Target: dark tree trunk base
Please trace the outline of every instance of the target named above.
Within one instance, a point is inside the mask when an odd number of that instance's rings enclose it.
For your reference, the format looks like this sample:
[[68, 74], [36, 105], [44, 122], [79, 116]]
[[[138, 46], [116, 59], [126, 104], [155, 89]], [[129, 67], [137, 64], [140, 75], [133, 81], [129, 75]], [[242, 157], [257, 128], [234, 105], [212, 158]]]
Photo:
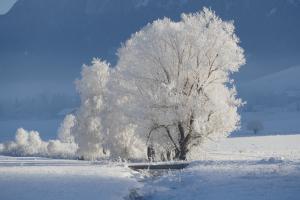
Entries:
[[172, 170], [177, 170], [185, 168], [191, 163], [188, 162], [184, 162], [180, 163], [159, 163], [139, 164], [129, 164], [128, 167], [134, 170], [145, 170], [149, 169], [150, 170], [163, 170], [168, 169]]

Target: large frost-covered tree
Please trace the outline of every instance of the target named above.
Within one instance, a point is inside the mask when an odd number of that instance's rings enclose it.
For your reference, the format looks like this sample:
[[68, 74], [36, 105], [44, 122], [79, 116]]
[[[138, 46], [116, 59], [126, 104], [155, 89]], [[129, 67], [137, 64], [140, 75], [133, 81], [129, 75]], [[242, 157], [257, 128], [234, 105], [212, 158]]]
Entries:
[[82, 78], [76, 81], [76, 87], [80, 95], [81, 101], [81, 105], [79, 109], [76, 114], [76, 121], [74, 126], [71, 131], [74, 136], [75, 141], [78, 145], [78, 155], [83, 157], [85, 159], [89, 159], [93, 160], [105, 156], [106, 153], [104, 148], [104, 143], [106, 131], [105, 132], [104, 127], [102, 121], [103, 112], [106, 110], [105, 97], [107, 93], [107, 89], [106, 85], [108, 81], [109, 77], [109, 64], [105, 62], [98, 59], [94, 59], [91, 66], [84, 65], [81, 74]]
[[117, 90], [123, 99], [122, 106], [126, 117], [121, 118], [136, 125], [135, 132], [148, 143], [152, 143], [157, 152], [172, 154], [174, 159], [184, 160], [192, 150], [206, 140], [226, 136], [237, 128], [239, 124], [240, 117], [237, 111], [242, 102], [236, 96], [236, 92], [233, 82], [230, 78], [230, 74], [238, 71], [239, 67], [245, 63], [243, 50], [239, 45], [239, 38], [235, 35], [233, 22], [222, 21], [211, 9], [204, 8], [201, 12], [190, 14], [182, 14], [180, 22], [174, 22], [167, 18], [155, 21], [134, 34], [118, 51], [119, 60], [117, 65], [119, 85], [122, 89]]

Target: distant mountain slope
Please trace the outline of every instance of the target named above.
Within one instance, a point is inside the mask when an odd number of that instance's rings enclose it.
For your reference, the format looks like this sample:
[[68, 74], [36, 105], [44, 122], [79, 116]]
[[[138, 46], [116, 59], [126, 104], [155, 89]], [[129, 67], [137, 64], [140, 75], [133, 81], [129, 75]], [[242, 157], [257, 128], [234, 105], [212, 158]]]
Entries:
[[290, 91], [300, 90], [300, 66], [294, 66], [296, 67], [291, 67], [285, 70], [282, 70], [259, 78], [248, 82], [241, 86], [247, 90], [254, 90], [258, 92], [271, 93], [280, 94], [287, 93]]
[[272, 107], [272, 106], [284, 108], [293, 104], [300, 109], [300, 66], [296, 66], [268, 75], [259, 78], [240, 85], [238, 89], [239, 89], [239, 93], [241, 97], [245, 100], [251, 105], [257, 105], [265, 107]]

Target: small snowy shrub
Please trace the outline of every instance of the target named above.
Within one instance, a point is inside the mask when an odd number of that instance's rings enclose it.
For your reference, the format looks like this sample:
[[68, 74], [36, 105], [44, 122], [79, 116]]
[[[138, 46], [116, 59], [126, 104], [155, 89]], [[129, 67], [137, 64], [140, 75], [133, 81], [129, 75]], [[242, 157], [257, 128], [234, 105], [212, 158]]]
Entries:
[[76, 157], [77, 145], [74, 143], [63, 143], [58, 140], [51, 140], [48, 142], [42, 140], [39, 135], [38, 131], [28, 131], [22, 128], [19, 128], [16, 133], [15, 141], [12, 141], [4, 144], [0, 144], [1, 149], [0, 150], [2, 154], [13, 156], [36, 156], [53, 157], [68, 158], [72, 158]]
[[254, 134], [257, 134], [258, 132], [263, 130], [264, 128], [263, 123], [259, 120], [251, 120], [253, 121], [249, 121], [247, 124], [247, 129], [251, 131], [253, 131]]
[[139, 137], [139, 136], [135, 134], [135, 130], [136, 126], [132, 124], [130, 124], [119, 133], [115, 135], [111, 142], [110, 148], [111, 156], [114, 157], [120, 157], [124, 159], [140, 159], [144, 158], [146, 154], [146, 150], [145, 146], [143, 142]]
[[16, 133], [16, 137], [14, 142], [10, 142], [6, 144], [4, 144], [4, 148], [3, 152], [10, 155], [23, 156], [33, 156], [46, 155], [47, 149], [47, 143], [41, 140], [41, 139], [38, 132], [34, 131], [27, 131], [23, 128], [19, 128]]
[[78, 148], [76, 144], [74, 143], [62, 143], [61, 141], [57, 140], [50, 140], [47, 146], [48, 155], [51, 157], [69, 158], [73, 158], [76, 157], [77, 148]]

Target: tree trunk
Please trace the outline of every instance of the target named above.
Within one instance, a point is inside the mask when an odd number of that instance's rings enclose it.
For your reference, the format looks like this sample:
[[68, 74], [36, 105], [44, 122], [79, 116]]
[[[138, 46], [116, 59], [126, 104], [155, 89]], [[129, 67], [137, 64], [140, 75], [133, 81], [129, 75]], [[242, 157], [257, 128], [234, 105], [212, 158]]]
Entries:
[[178, 159], [181, 160], [186, 160], [187, 151], [182, 150], [179, 155]]
[[187, 146], [190, 139], [190, 135], [189, 133], [186, 137], [185, 134], [185, 132], [181, 122], [178, 123], [179, 137], [179, 150], [176, 152], [175, 157], [177, 159], [182, 160], [186, 160], [186, 156], [188, 152], [188, 146]]

